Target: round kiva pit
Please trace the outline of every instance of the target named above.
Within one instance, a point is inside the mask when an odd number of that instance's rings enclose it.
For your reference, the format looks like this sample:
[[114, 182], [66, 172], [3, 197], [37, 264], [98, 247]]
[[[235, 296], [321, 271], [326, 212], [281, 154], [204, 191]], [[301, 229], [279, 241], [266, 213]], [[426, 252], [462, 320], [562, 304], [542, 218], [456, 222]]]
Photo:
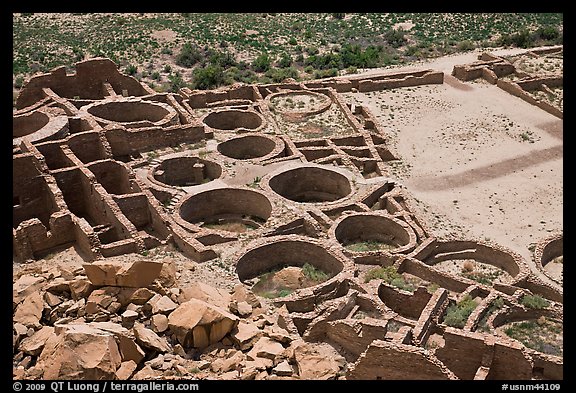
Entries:
[[192, 186], [206, 183], [211, 181], [220, 177], [222, 173], [222, 169], [220, 165], [214, 162], [195, 157], [172, 157], [164, 160], [156, 167], [151, 170], [151, 174], [153, 179], [164, 184], [172, 186]]
[[180, 203], [176, 210], [180, 218], [186, 222], [214, 230], [219, 230], [231, 232], [243, 232], [260, 227], [270, 216], [272, 212], [272, 205], [265, 195], [257, 191], [237, 188], [220, 188], [202, 192], [189, 196]]
[[416, 236], [410, 226], [406, 223], [396, 218], [368, 213], [367, 214], [361, 213], [346, 216], [335, 225], [334, 235], [338, 242], [348, 249], [349, 251], [356, 252], [386, 251], [394, 253], [409, 251], [415, 247], [416, 243]]
[[178, 114], [172, 107], [164, 103], [141, 100], [113, 100], [115, 101], [99, 102], [88, 105], [82, 109], [95, 117], [98, 122], [104, 125], [112, 123], [119, 123], [129, 128], [151, 126], [164, 126], [178, 124]]
[[304, 91], [291, 91], [274, 93], [266, 97], [269, 106], [273, 112], [279, 113], [284, 116], [287, 120], [291, 119], [296, 120], [300, 118], [321, 113], [329, 109], [331, 105], [331, 99], [325, 95], [317, 92], [302, 90]]
[[276, 140], [266, 136], [260, 135], [246, 135], [244, 136], [236, 137], [221, 143], [217, 146], [217, 150], [222, 154], [228, 157], [240, 160], [262, 158], [274, 152], [279, 144]]
[[311, 167], [305, 166], [287, 170], [271, 177], [268, 182], [269, 187], [275, 192], [285, 198], [296, 202], [305, 203], [316, 203], [336, 201], [346, 197], [353, 191], [350, 182], [347, 177], [340, 173], [335, 171], [319, 167]]
[[35, 111], [24, 114], [13, 116], [13, 145], [19, 144], [21, 139], [24, 137], [33, 142], [41, 142], [49, 140], [63, 138], [68, 134], [68, 121], [66, 116], [60, 116], [52, 117], [45, 113], [39, 111]]
[[562, 285], [563, 281], [563, 235], [558, 235], [548, 239], [541, 244], [538, 245], [535, 251], [536, 260], [540, 262], [545, 274]]
[[212, 129], [224, 131], [235, 131], [239, 132], [258, 131], [263, 128], [265, 124], [265, 120], [259, 113], [249, 110], [227, 109], [209, 113], [202, 119], [203, 123]]
[[271, 298], [284, 297], [299, 289], [315, 286], [327, 281], [343, 271], [345, 264], [345, 260], [330, 252], [320, 244], [297, 238], [291, 239], [271, 240], [266, 244], [255, 247], [244, 254], [237, 260], [236, 271], [241, 282], [249, 285], [253, 284], [251, 290], [261, 296]]
[[487, 243], [476, 241], [450, 241], [442, 242], [438, 241], [430, 255], [419, 257], [423, 262], [437, 270], [453, 275], [458, 276], [489, 286], [495, 283], [502, 283], [511, 285], [525, 275], [528, 270], [520, 255], [499, 246], [495, 247]]
[[[541, 353], [556, 356], [563, 356], [563, 324], [562, 315], [550, 309], [534, 309], [528, 307], [524, 310], [517, 308], [512, 310], [500, 312], [494, 315], [492, 322], [487, 324], [488, 331], [497, 335], [511, 338], [520, 342], [525, 346]], [[520, 299], [520, 303], [526, 303], [525, 297]]]

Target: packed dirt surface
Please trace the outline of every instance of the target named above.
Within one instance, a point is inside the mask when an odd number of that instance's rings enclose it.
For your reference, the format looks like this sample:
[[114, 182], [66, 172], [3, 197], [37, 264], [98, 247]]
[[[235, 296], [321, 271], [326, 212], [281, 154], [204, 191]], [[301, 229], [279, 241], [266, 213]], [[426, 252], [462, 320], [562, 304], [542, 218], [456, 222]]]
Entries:
[[[401, 180], [437, 236], [448, 238], [475, 238], [498, 243], [520, 254], [532, 264], [531, 244], [563, 229], [563, 121], [482, 80], [464, 83], [449, 75], [453, 66], [476, 61], [479, 51], [462, 55], [449, 56], [427, 62], [419, 62], [418, 66], [443, 71], [445, 75], [445, 83], [441, 85], [429, 85], [367, 93], [345, 93], [348, 99], [368, 107], [381, 122], [390, 136], [389, 142], [400, 161], [392, 170], [392, 176]], [[497, 55], [513, 55], [521, 50], [503, 50], [492, 52]]]

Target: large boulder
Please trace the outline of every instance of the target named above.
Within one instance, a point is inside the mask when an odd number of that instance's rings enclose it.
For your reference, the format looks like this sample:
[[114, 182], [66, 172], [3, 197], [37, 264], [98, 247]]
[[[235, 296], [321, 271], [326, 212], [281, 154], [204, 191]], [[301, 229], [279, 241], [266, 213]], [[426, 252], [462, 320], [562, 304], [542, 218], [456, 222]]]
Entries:
[[200, 300], [224, 309], [228, 309], [229, 304], [232, 298], [230, 294], [222, 289], [216, 288], [201, 282], [194, 282], [182, 289], [178, 299], [179, 303], [183, 303], [192, 299]]
[[117, 370], [121, 363], [121, 356], [113, 334], [107, 331], [101, 330], [86, 324], [76, 324], [67, 326], [60, 326], [58, 330], [60, 334], [50, 336], [46, 342], [44, 349], [40, 355], [38, 361], [44, 371], [42, 379], [49, 380], [59, 379], [82, 380], [95, 380], [114, 379]]
[[299, 371], [300, 378], [308, 380], [327, 380], [336, 378], [340, 370], [345, 365], [345, 360], [333, 347], [328, 344], [322, 343], [308, 343], [302, 342], [294, 347], [294, 358]]
[[13, 305], [14, 307], [31, 294], [37, 292], [39, 292], [45, 283], [46, 280], [42, 277], [36, 277], [29, 275], [22, 275], [17, 281], [13, 283]]
[[46, 342], [50, 338], [54, 335], [54, 328], [50, 326], [43, 326], [40, 330], [36, 331], [33, 335], [22, 340], [19, 345], [19, 349], [26, 354], [36, 356], [40, 354], [44, 347]]
[[185, 348], [189, 347], [204, 348], [210, 345], [218, 342], [236, 326], [239, 320], [236, 316], [228, 312], [224, 309], [213, 305], [201, 300], [196, 299], [192, 299], [183, 303], [168, 316], [169, 329], [173, 332], [180, 343]]
[[13, 323], [20, 323], [28, 327], [40, 327], [40, 320], [42, 316], [42, 312], [44, 307], [44, 302], [40, 293], [41, 292], [33, 292], [25, 298], [23, 302], [18, 305], [15, 312], [13, 316]]
[[83, 264], [87, 276], [91, 283], [96, 286], [107, 286], [130, 287], [137, 288], [149, 286], [153, 281], [159, 277], [163, 266], [161, 262], [145, 260], [141, 260], [134, 262], [130, 262], [114, 259], [108, 259], [104, 260], [99, 260], [89, 264]]
[[137, 322], [132, 329], [136, 338], [136, 342], [140, 345], [151, 350], [158, 352], [168, 352], [172, 349], [166, 338], [158, 336], [155, 332], [147, 328], [142, 324]]

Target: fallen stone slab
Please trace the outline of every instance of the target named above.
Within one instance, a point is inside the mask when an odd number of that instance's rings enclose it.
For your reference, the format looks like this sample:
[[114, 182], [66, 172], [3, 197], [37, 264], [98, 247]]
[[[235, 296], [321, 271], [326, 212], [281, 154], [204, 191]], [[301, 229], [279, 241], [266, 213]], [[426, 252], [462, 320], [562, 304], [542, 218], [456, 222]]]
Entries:
[[236, 326], [238, 322], [238, 317], [221, 308], [197, 299], [192, 299], [179, 305], [168, 317], [169, 328], [175, 335], [180, 344], [185, 348], [191, 347], [204, 348], [210, 345], [218, 342]]
[[116, 372], [116, 378], [119, 380], [128, 380], [132, 375], [136, 369], [137, 368], [137, 364], [133, 361], [129, 360], [131, 361], [123, 362], [122, 361], [121, 365]]
[[162, 296], [160, 299], [155, 302], [154, 303], [152, 307], [152, 313], [155, 314], [167, 314], [171, 312], [177, 308], [178, 304], [173, 301], [167, 296]]
[[33, 292], [24, 299], [24, 301], [17, 306], [16, 311], [13, 316], [13, 322], [22, 324], [28, 327], [40, 327], [39, 321], [42, 316], [42, 312], [44, 307], [44, 302], [40, 293], [41, 292]]
[[284, 360], [274, 367], [272, 371], [277, 375], [280, 376], [292, 376], [293, 372], [292, 366], [289, 364], [287, 360]]
[[263, 332], [253, 323], [240, 320], [236, 327], [231, 331], [230, 336], [235, 344], [242, 350], [247, 350], [251, 348], [256, 340], [261, 336]]
[[21, 341], [19, 345], [18, 349], [26, 354], [35, 356], [39, 355], [42, 351], [44, 347], [46, 342], [50, 337], [54, 335], [54, 328], [50, 326], [43, 326], [40, 330], [36, 331], [31, 337], [28, 337]]
[[32, 293], [39, 292], [45, 283], [46, 280], [42, 277], [36, 277], [29, 275], [22, 275], [17, 281], [13, 283], [13, 304], [14, 306], [18, 304]]
[[259, 357], [269, 359], [274, 361], [276, 358], [278, 356], [284, 352], [284, 347], [278, 342], [273, 340], [268, 337], [261, 337], [254, 345], [252, 349], [247, 353], [247, 358], [250, 360], [254, 360]]
[[87, 325], [74, 325], [69, 329], [65, 326], [60, 326], [58, 330], [62, 331], [57, 335], [53, 335], [46, 341], [45, 346], [38, 359], [38, 364], [41, 364], [44, 371], [42, 379], [51, 380], [57, 379], [84, 380], [92, 380], [113, 379], [117, 370], [121, 363], [121, 356], [113, 334]]
[[136, 338], [136, 342], [140, 345], [146, 348], [162, 353], [171, 351], [171, 346], [164, 337], [159, 337], [156, 333], [151, 330], [147, 328], [141, 323], [137, 322], [132, 329]]
[[181, 292], [178, 299], [180, 304], [188, 301], [192, 299], [200, 300], [224, 309], [228, 309], [228, 306], [231, 300], [231, 295], [227, 292], [221, 289], [213, 287], [201, 282], [194, 282], [183, 288], [181, 288]]
[[119, 260], [113, 260], [107, 259], [105, 260], [98, 260], [89, 264], [83, 264], [86, 274], [91, 283], [96, 286], [107, 286], [130, 287], [137, 288], [149, 286], [153, 281], [159, 277], [163, 264], [160, 262], [145, 260], [141, 260], [134, 262], [127, 262]]
[[321, 343], [306, 343], [302, 342], [294, 348], [294, 358], [299, 371], [300, 378], [308, 380], [327, 380], [336, 378], [340, 369], [345, 363], [345, 359], [332, 347], [328, 344]]

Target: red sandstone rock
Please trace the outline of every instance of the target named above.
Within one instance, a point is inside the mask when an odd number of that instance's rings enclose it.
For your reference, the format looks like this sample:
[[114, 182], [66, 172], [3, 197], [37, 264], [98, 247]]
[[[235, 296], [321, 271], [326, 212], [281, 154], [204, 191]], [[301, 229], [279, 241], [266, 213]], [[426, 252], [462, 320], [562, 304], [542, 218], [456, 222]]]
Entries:
[[171, 346], [166, 340], [165, 338], [159, 336], [151, 330], [146, 328], [143, 324], [136, 322], [133, 328], [133, 331], [136, 338], [137, 343], [141, 345], [146, 348], [160, 352], [167, 352], [171, 350]]
[[299, 372], [300, 378], [305, 379], [322, 380], [335, 379], [340, 369], [345, 363], [345, 359], [333, 348], [329, 344], [323, 344], [302, 343], [294, 348], [294, 354], [295, 359]]
[[31, 294], [40, 290], [45, 282], [45, 279], [41, 277], [35, 277], [28, 275], [22, 275], [13, 285], [13, 302], [14, 306], [18, 304], [27, 297]]
[[258, 329], [258, 328], [255, 324], [241, 320], [233, 330], [232, 330], [230, 335], [234, 343], [242, 350], [247, 350], [251, 348], [255, 340], [259, 338], [262, 334], [262, 330]]
[[44, 367], [43, 379], [77, 379], [90, 380], [113, 379], [116, 371], [121, 362], [121, 356], [112, 333], [97, 329], [88, 325], [74, 325], [69, 328], [61, 327], [61, 334], [52, 336], [46, 341], [45, 347], [38, 360]]
[[126, 362], [122, 362], [120, 367], [116, 372], [116, 378], [119, 380], [125, 380], [129, 379], [132, 374], [133, 374], [137, 367], [137, 364], [133, 361], [131, 360]]
[[183, 288], [179, 297], [179, 302], [183, 303], [192, 299], [200, 300], [225, 309], [228, 309], [231, 298], [230, 294], [223, 290], [218, 288], [216, 288], [201, 282], [195, 282]]
[[97, 261], [91, 264], [84, 264], [83, 266], [90, 281], [96, 286], [108, 286], [131, 287], [138, 288], [147, 286], [160, 276], [163, 264], [155, 261], [142, 260], [130, 263], [117, 260], [111, 260], [110, 259]]
[[204, 348], [219, 341], [235, 327], [239, 318], [221, 308], [197, 299], [192, 299], [183, 303], [168, 316], [170, 330], [174, 332], [179, 342], [184, 348], [192, 346], [199, 348]]
[[13, 319], [14, 322], [20, 323], [26, 326], [32, 326], [41, 327], [39, 322], [42, 315], [44, 304], [43, 300], [39, 292], [34, 292], [25, 298], [23, 302], [18, 305], [14, 314]]
[[247, 359], [254, 360], [258, 357], [273, 360], [284, 351], [284, 347], [279, 343], [267, 337], [261, 337], [254, 345], [252, 349], [247, 353]]
[[54, 335], [54, 328], [49, 326], [44, 326], [30, 337], [28, 337], [21, 341], [18, 349], [27, 354], [36, 356], [40, 354], [43, 349], [46, 342], [50, 337]]
[[171, 300], [168, 296], [163, 296], [155, 302], [154, 303], [152, 307], [152, 313], [155, 314], [167, 314], [171, 312], [177, 308], [179, 304], [177, 304]]

